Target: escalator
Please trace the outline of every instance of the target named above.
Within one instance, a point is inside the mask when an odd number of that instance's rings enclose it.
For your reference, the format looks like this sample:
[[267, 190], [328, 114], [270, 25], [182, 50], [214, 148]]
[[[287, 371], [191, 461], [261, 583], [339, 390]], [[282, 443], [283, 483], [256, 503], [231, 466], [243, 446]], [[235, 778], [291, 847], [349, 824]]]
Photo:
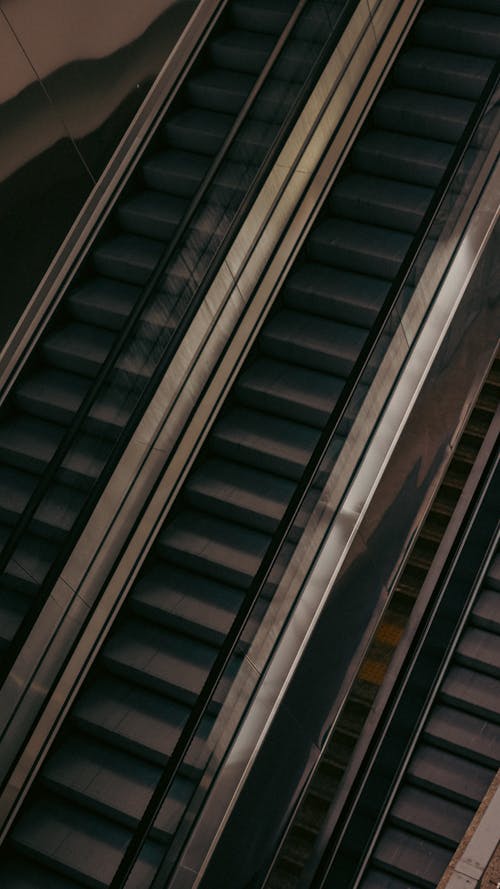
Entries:
[[[253, 3], [239, 1], [225, 4], [205, 47], [157, 131], [57, 311], [2, 408], [0, 428], [0, 540], [1, 544], [0, 655], [8, 669], [50, 590], [56, 571], [89, 510], [88, 491], [97, 493], [126, 442], [128, 431], [146, 398], [145, 389], [163, 353], [186, 325], [186, 303], [204, 276], [233, 219], [312, 68], [325, 39], [325, 20], [316, 1], [272, 0]], [[335, 23], [345, 3], [328, 3], [328, 21]], [[221, 156], [230, 149], [223, 165]]]
[[[388, 707], [389, 718], [382, 729], [366, 773], [360, 775], [355, 803], [331, 848], [335, 850], [328, 865], [316, 877], [317, 885], [395, 889], [438, 886], [497, 772], [500, 763], [499, 678], [500, 590], [496, 493], [498, 486], [498, 454], [495, 447], [488, 464], [483, 470], [477, 506], [469, 511], [468, 526], [458, 544], [432, 616], [408, 659], [399, 690]], [[497, 424], [492, 441], [498, 436]]]
[[499, 569], [498, 555], [493, 561], [454, 651], [452, 659], [426, 721], [373, 854], [371, 864], [360, 886], [366, 889], [380, 885], [383, 873], [394, 875], [392, 883], [385, 878], [385, 885], [397, 888], [402, 881], [404, 885], [421, 885], [423, 880], [436, 886], [496, 773], [500, 760], [500, 734], [498, 728], [498, 661], [500, 622]]
[[[423, 600], [430, 594], [423, 590], [425, 584], [432, 588], [432, 571], [436, 572], [436, 557], [445, 535], [458, 524], [457, 509], [467, 484], [474, 486], [474, 476], [479, 474], [478, 465], [484, 462], [484, 455], [479, 456], [487, 435], [493, 436], [500, 391], [500, 362], [498, 357], [493, 363], [417, 537], [411, 549], [357, 674], [336, 721], [334, 728], [286, 836], [266, 884], [266, 889], [288, 889], [310, 885], [321, 857], [326, 852], [328, 831], [333, 830], [342, 808], [340, 793], [346, 794], [348, 785], [361, 770], [362, 755], [360, 739], [367, 748], [370, 734], [374, 734], [374, 713], [383, 711], [381, 688], [387, 695], [391, 669], [393, 678], [397, 671], [393, 662], [412, 617], [418, 623], [415, 613], [424, 610]], [[489, 591], [485, 595], [491, 609], [496, 603], [498, 558], [488, 576]], [[475, 797], [471, 797], [468, 804], [473, 808], [479, 805], [494, 774], [490, 767], [482, 771], [484, 780]], [[452, 777], [468, 766], [457, 759], [451, 759], [444, 773]], [[427, 757], [431, 760], [440, 754], [431, 749]], [[481, 608], [479, 603], [472, 611], [472, 621], [477, 610]], [[454, 761], [454, 771], [449, 770]], [[491, 727], [490, 735], [496, 731]]]
[[[130, 839], [250, 585], [328, 419], [342, 393], [438, 189], [444, 185], [455, 150], [490, 85], [500, 48], [500, 19], [491, 4], [444, 1], [425, 5], [345, 164], [204, 447], [56, 741], [3, 848], [1, 864], [6, 888], [109, 886]], [[175, 173], [166, 172], [163, 155], [143, 163], [147, 184], [163, 188], [172, 181], [181, 192], [168, 201], [140, 192], [119, 206], [119, 220], [133, 231], [115, 235], [96, 249], [92, 260], [99, 274], [71, 292], [66, 312], [71, 315], [51, 331], [39, 350], [53, 366], [34, 369], [17, 386], [0, 437], [5, 469], [3, 519], [12, 523], [30, 495], [31, 473], [44, 467], [62, 434], [61, 421], [73, 413], [123, 318], [153, 253], [156, 261], [183, 210], [176, 210], [206, 168], [199, 147], [220, 141], [220, 105], [207, 112], [181, 111], [175, 124], [166, 124], [167, 137], [183, 133], [169, 157]], [[29, 541], [32, 554], [47, 553], [42, 569], [32, 566], [29, 581], [7, 566], [6, 609], [11, 616], [9, 645], [51, 557], [52, 533], [60, 533], [58, 502], [81, 504], [89, 465], [95, 468], [91, 428], [65, 467], [65, 489], [54, 488], [52, 506], [34, 517], [42, 545]], [[128, 885], [148, 884], [165, 852], [203, 768], [203, 743], [226, 692], [224, 685], [202, 723], [192, 757], [176, 780]], [[246, 48], [263, 45], [247, 35], [220, 42], [248, 66]], [[102, 403], [92, 411], [93, 429], [107, 427], [110, 406]], [[251, 31], [250, 6], [239, 0], [235, 24]], [[212, 138], [191, 140], [194, 119], [209, 122]], [[218, 75], [208, 78], [223, 104], [231, 102]], [[235, 76], [230, 87], [238, 92], [235, 109], [245, 100]], [[212, 90], [189, 87], [198, 102]], [[158, 222], [158, 206], [168, 207], [169, 220]], [[277, 2], [262, 20], [276, 22]], [[177, 150], [198, 151], [196, 164]], [[97, 322], [108, 327], [97, 336], [89, 327]]]

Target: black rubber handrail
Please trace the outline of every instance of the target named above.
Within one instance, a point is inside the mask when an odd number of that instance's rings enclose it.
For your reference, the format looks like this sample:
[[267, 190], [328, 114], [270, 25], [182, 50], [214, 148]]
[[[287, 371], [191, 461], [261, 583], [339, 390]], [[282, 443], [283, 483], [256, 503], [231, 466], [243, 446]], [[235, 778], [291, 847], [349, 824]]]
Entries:
[[262, 561], [189, 716], [113, 879], [109, 889], [123, 889], [135, 863], [177, 775], [212, 700], [216, 689], [235, 653], [243, 632], [257, 602], [261, 597], [282, 548], [296, 522], [298, 514], [345, 415], [358, 386], [365, 373], [384, 332], [385, 326], [401, 297], [414, 263], [429, 233], [444, 200], [450, 183], [457, 172], [474, 135], [478, 123], [496, 87], [500, 69], [500, 62], [494, 68], [447, 166], [440, 183], [431, 201], [381, 309], [339, 398], [324, 428], [284, 514], [271, 538]]
[[[310, 0], [299, 0], [273, 50], [192, 200], [176, 232], [147, 282], [140, 297], [119, 334], [86, 395], [29, 499], [23, 512], [12, 529], [0, 555], [0, 574], [4, 571], [68, 453], [88, 416], [89, 410], [108, 381], [122, 349], [130, 342], [131, 335], [167, 266], [174, 256], [179, 244], [247, 118], [250, 111], [260, 95], [268, 76], [285, 46], [290, 34]], [[257, 184], [269, 169], [277, 150], [297, 113], [297, 107], [304, 101], [304, 88], [272, 143], [231, 225], [231, 229], [224, 238], [211, 263], [204, 280], [178, 323], [161, 361], [154, 371], [144, 389], [137, 392], [136, 407], [113, 447], [104, 469], [89, 495], [64, 543], [63, 550], [46, 576], [36, 599], [13, 639], [9, 651], [11, 664], [22, 646], [28, 627], [32, 626], [42, 608], [47, 595], [83, 528], [126, 444], [144, 412], [144, 406], [156, 389], [200, 304], [231, 237], [254, 199]], [[312, 81], [316, 66], [306, 82], [308, 87]], [[355, 0], [348, 0], [348, 8], [355, 6]]]

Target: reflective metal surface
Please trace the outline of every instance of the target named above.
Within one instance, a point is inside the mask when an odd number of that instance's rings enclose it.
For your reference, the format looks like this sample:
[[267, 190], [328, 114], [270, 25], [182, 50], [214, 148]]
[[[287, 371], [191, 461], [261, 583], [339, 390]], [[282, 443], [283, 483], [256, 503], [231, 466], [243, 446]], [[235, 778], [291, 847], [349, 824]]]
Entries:
[[0, 305], [0, 349], [4, 343], [151, 84], [169, 54], [196, 5], [196, 0], [145, 0], [140, 4], [127, 0], [42, 0], [2, 0], [0, 7], [0, 56], [3, 62], [0, 89], [0, 237], [2, 261], [2, 285]]

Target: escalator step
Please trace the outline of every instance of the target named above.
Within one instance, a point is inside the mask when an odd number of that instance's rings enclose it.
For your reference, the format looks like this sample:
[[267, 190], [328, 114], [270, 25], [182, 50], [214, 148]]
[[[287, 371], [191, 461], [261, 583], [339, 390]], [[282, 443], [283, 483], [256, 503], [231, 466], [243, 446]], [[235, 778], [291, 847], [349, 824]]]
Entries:
[[[113, 332], [77, 322], [73, 322], [49, 335], [45, 338], [43, 348], [45, 357], [54, 367], [77, 372], [87, 376], [96, 376], [113, 345], [115, 336]], [[126, 376], [126, 383], [131, 379], [136, 378], [145, 380], [149, 379], [155, 366], [155, 356], [153, 352], [153, 340], [144, 337], [121, 351], [114, 365], [116, 381], [116, 372]], [[174, 329], [173, 320], [159, 311], [157, 319], [165, 324], [163, 331], [160, 323], [156, 329], [156, 334]]]
[[306, 81], [319, 55], [323, 41], [318, 35], [322, 33], [311, 18], [306, 25], [300, 28], [300, 33], [304, 39], [290, 38], [273, 66], [271, 77], [276, 77], [283, 80], [300, 84]]
[[271, 414], [322, 428], [329, 416], [344, 387], [344, 380], [318, 371], [266, 358], [260, 358], [248, 369], [243, 372], [237, 384], [238, 398], [242, 403], [260, 410], [267, 411]]
[[380, 95], [375, 103], [372, 114], [372, 122], [378, 127], [417, 137], [454, 143], [458, 141], [474, 108], [474, 103], [468, 100], [405, 89], [393, 89]]
[[255, 76], [233, 71], [229, 77], [226, 71], [215, 69], [209, 69], [200, 74], [190, 77], [187, 84], [187, 89], [190, 102], [197, 107], [226, 114], [234, 115], [239, 112], [251, 90], [255, 81]]
[[413, 47], [404, 53], [396, 63], [394, 69], [394, 81], [403, 88], [413, 88], [417, 83], [419, 89], [448, 95], [457, 98], [478, 100], [493, 66], [492, 61], [454, 52], [445, 52], [431, 48]]
[[482, 718], [441, 705], [437, 705], [433, 709], [432, 713], [423, 730], [423, 737], [432, 743], [490, 767], [496, 768], [500, 755], [500, 733], [498, 726]]
[[459, 661], [470, 666], [475, 669], [500, 678], [500, 639], [498, 635], [476, 627], [469, 627], [462, 636], [455, 655]]
[[219, 454], [295, 480], [299, 479], [316, 443], [319, 433], [311, 427], [243, 408], [235, 408], [217, 422], [211, 436], [211, 447]]
[[432, 8], [424, 11], [415, 24], [415, 39], [427, 45], [458, 52], [467, 53], [494, 58], [500, 54], [500, 26], [498, 15], [490, 15], [478, 12], [454, 10], [453, 16], [446, 9]]
[[244, 467], [239, 464], [212, 458], [206, 462], [189, 477], [185, 491], [187, 500], [193, 507], [213, 514], [230, 521], [238, 522], [256, 530], [273, 533], [277, 526], [293, 493], [295, 485], [289, 481], [257, 469]]
[[145, 182], [151, 188], [184, 198], [189, 198], [193, 196], [200, 185], [210, 166], [210, 159], [206, 156], [198, 153], [168, 149], [156, 153], [142, 163], [142, 171]]
[[494, 769], [470, 761], [444, 750], [439, 749], [427, 744], [420, 744], [412, 758], [408, 768], [408, 775], [412, 783], [445, 795], [450, 799], [464, 804], [474, 808], [480, 804], [495, 774]]
[[0, 659], [2, 654], [2, 649], [7, 647], [12, 641], [20, 625], [32, 603], [31, 597], [17, 590], [11, 589], [4, 586], [0, 591]]
[[160, 242], [129, 234], [122, 234], [99, 245], [93, 252], [92, 256], [95, 268], [98, 273], [132, 284], [145, 285], [165, 250], [165, 245]]
[[[64, 433], [63, 427], [40, 419], [19, 414], [11, 418], [0, 427], [0, 459], [6, 463], [29, 472], [40, 473], [50, 461]], [[86, 435], [79, 438], [64, 460], [62, 468], [58, 473], [58, 479], [75, 485], [88, 487], [88, 483], [98, 478], [103, 468], [102, 443], [96, 438]]]
[[381, 174], [384, 170], [389, 171], [396, 179], [434, 188], [438, 185], [453, 154], [453, 146], [449, 143], [431, 139], [426, 139], [380, 129], [370, 129], [359, 137], [353, 148], [352, 157], [353, 167], [367, 173]]
[[[57, 798], [49, 800], [38, 800], [36, 806], [30, 801], [12, 832], [12, 842], [43, 863], [50, 864], [64, 874], [75, 877], [98, 889], [107, 889], [125, 851], [130, 835], [130, 831], [108, 820]], [[150, 869], [144, 862], [153, 857], [157, 867], [161, 861], [163, 849], [148, 842], [141, 855], [141, 861], [144, 869], [142, 875], [144, 879]], [[155, 848], [156, 854], [151, 856], [151, 849]]]
[[407, 834], [396, 828], [389, 828], [383, 832], [373, 854], [374, 862], [391, 873], [415, 883], [417, 886], [435, 889], [450, 860], [451, 854], [449, 850], [426, 839]]
[[496, 556], [488, 570], [487, 577], [487, 585], [491, 588], [500, 592], [500, 556]]
[[160, 532], [157, 541], [157, 548], [160, 554], [172, 560], [175, 564], [192, 569], [224, 583], [246, 589], [255, 574], [269, 542], [268, 536], [263, 533], [204, 515], [185, 510]]
[[[77, 701], [71, 719], [87, 733], [100, 737], [124, 750], [136, 753], [151, 762], [165, 765], [167, 758], [171, 755], [190, 710], [184, 705], [160, 694], [156, 691], [124, 680], [116, 676], [99, 676], [87, 684]], [[202, 724], [185, 763], [187, 773], [196, 775], [205, 762], [206, 755], [204, 741], [212, 725], [212, 719], [209, 715]]]
[[470, 712], [493, 721], [500, 721], [500, 679], [456, 664], [451, 666], [442, 685], [441, 692], [443, 699], [455, 706], [463, 708]]
[[141, 288], [123, 282], [101, 277], [93, 277], [70, 293], [68, 297], [68, 303], [73, 317], [82, 322], [108, 328], [114, 331], [119, 330], [130, 314], [141, 293]]
[[304, 310], [339, 321], [365, 327], [369, 329], [373, 323], [389, 290], [389, 282], [359, 274], [337, 269], [333, 275], [330, 267], [319, 263], [305, 262], [288, 278], [283, 291], [285, 304], [291, 307]]
[[[50, 540], [61, 538], [72, 526], [81, 509], [84, 499], [84, 494], [76, 489], [54, 483], [46, 494], [30, 523], [30, 530]], [[37, 477], [9, 467], [0, 467], [0, 521], [13, 525], [23, 513], [37, 484]]]
[[399, 181], [361, 174], [350, 174], [342, 178], [334, 187], [330, 201], [330, 205], [335, 215], [374, 225], [378, 225], [404, 232], [416, 233], [429, 204], [433, 193], [431, 189]]
[[157, 622], [197, 637], [211, 644], [220, 645], [224, 639], [235, 617], [242, 600], [242, 594], [240, 590], [194, 573], [169, 565], [160, 562], [146, 572], [134, 586], [131, 595], [131, 603], [133, 610]]
[[113, 344], [115, 337], [113, 332], [76, 322], [74, 322], [61, 329], [55, 331], [46, 337], [42, 346], [44, 355], [48, 362], [56, 367], [91, 376], [95, 375], [104, 361]]
[[[91, 383], [88, 379], [68, 372], [55, 369], [47, 369], [21, 382], [16, 389], [16, 400], [19, 406], [30, 414], [64, 424], [70, 422], [78, 409]], [[89, 430], [113, 437], [117, 432], [121, 431], [128, 416], [125, 403], [120, 397], [120, 393], [115, 389], [112, 394], [107, 393], [100, 397], [92, 406], [87, 424]]]
[[132, 677], [134, 681], [148, 688], [169, 694], [177, 701], [191, 705], [195, 702], [215, 658], [216, 651], [213, 647], [202, 641], [193, 639], [134, 617], [123, 622], [106, 642], [103, 649], [103, 661], [112, 672], [124, 678]]
[[30, 863], [29, 859], [13, 858], [7, 855], [6, 860], [2, 862], [2, 875], [5, 889], [33, 889], [34, 885], [38, 889], [77, 889], [77, 884], [70, 878], [57, 874], [52, 870], [44, 868], [39, 864]]
[[286, 25], [295, 7], [295, 0], [236, 0], [231, 6], [231, 16], [234, 23], [239, 27], [262, 34], [270, 34], [278, 36]]
[[[177, 151], [172, 149], [158, 153], [143, 165], [144, 177], [148, 185], [162, 191], [185, 198], [193, 197], [210, 167], [210, 159], [202, 155]], [[248, 178], [251, 174], [246, 165], [226, 161], [217, 172], [210, 189], [211, 201], [225, 205], [232, 201], [241, 200], [247, 188]]]
[[228, 69], [231, 73], [235, 71], [255, 75], [259, 75], [275, 45], [276, 41], [272, 35], [245, 30], [227, 31], [216, 37], [210, 42], [209, 51], [210, 57], [218, 68]]
[[500, 595], [498, 591], [491, 589], [485, 589], [478, 597], [473, 609], [473, 620], [476, 625], [495, 633], [500, 634]]
[[453, 849], [458, 845], [466, 830], [474, 813], [469, 808], [457, 802], [451, 801], [421, 788], [409, 786], [403, 786], [397, 795], [391, 808], [390, 821], [402, 829]]
[[199, 152], [205, 155], [215, 155], [222, 145], [231, 128], [234, 119], [232, 115], [200, 108], [188, 108], [167, 119], [162, 129], [163, 137], [166, 143], [173, 146], [177, 149], [193, 152]]
[[[236, 0], [232, 12], [232, 18], [239, 27], [264, 33], [272, 33], [278, 36], [285, 26], [296, 5], [292, 0]], [[301, 13], [297, 27], [302, 39], [318, 39], [324, 36], [325, 29], [333, 29], [338, 17], [342, 11], [344, 6], [343, 0], [331, 0], [326, 10], [324, 4], [313, 3]]]
[[439, 0], [439, 7], [469, 10], [469, 11], [495, 14], [498, 13], [498, 5], [497, 0]]
[[411, 235], [393, 230], [340, 219], [326, 219], [312, 232], [309, 240], [308, 251], [310, 258], [326, 264], [387, 279], [393, 279], [397, 274], [406, 253], [412, 242]]
[[[160, 776], [160, 767], [112, 747], [104, 743], [70, 734], [49, 757], [43, 769], [43, 783], [68, 799], [110, 817], [116, 822], [132, 828], [137, 825]], [[193, 790], [191, 782], [185, 778], [180, 778], [174, 784], [167, 805], [158, 816], [152, 831], [152, 838], [166, 840], [173, 834]]]
[[[37, 592], [57, 554], [58, 550], [53, 542], [25, 532], [5, 570], [5, 581], [10, 587], [28, 595], [32, 595]], [[0, 526], [0, 550], [4, 547], [8, 537], [9, 531], [5, 526]]]
[[366, 332], [359, 328], [312, 316], [306, 313], [289, 310], [281, 310], [270, 319], [261, 332], [260, 343], [262, 350], [272, 357], [279, 357], [309, 368], [326, 372], [345, 378], [349, 375], [358, 356], [366, 337]]
[[419, 889], [416, 883], [411, 883], [407, 880], [403, 880], [391, 874], [387, 874], [371, 866], [364, 876], [363, 881], [361, 885], [362, 889]]
[[117, 215], [120, 224], [124, 230], [137, 235], [166, 242], [173, 237], [187, 209], [187, 203], [186, 199], [149, 190], [144, 190], [119, 205]]

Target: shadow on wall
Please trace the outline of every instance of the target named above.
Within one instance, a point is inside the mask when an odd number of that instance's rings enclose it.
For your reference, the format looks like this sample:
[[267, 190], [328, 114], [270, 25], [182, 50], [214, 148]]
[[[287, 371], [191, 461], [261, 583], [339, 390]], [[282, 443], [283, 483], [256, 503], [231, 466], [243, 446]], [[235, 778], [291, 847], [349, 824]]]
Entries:
[[91, 190], [195, 8], [196, 0], [119, 0], [9, 0], [4, 0], [0, 12], [0, 54], [3, 71], [0, 93], [0, 235], [2, 266], [0, 301], [0, 348], [3, 346]]

